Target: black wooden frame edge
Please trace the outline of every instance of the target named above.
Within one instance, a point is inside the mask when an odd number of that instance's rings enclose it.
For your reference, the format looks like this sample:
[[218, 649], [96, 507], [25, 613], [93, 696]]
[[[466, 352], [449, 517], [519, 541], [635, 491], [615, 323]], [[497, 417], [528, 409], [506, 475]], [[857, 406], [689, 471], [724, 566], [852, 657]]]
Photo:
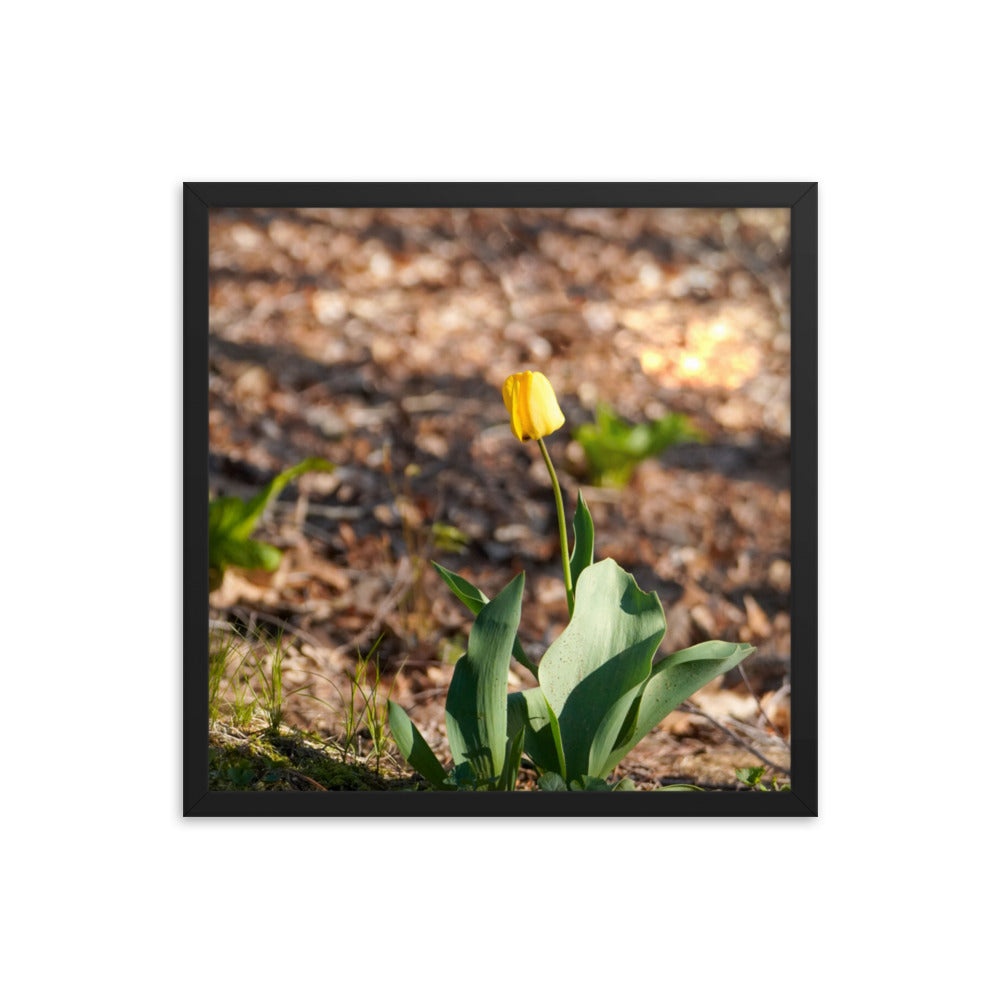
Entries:
[[[818, 414], [818, 188], [816, 182], [580, 183], [192, 183], [183, 185], [184, 362], [183, 409], [184, 480], [183, 495], [183, 814], [189, 816], [818, 816], [817, 688], [818, 650], [817, 474]], [[208, 668], [203, 629], [208, 597], [207, 575], [198, 568], [207, 565], [207, 477], [208, 239], [210, 207], [315, 207], [325, 205], [396, 207], [782, 207], [791, 208], [792, 429], [792, 608], [794, 659], [792, 694], [792, 791], [783, 793], [618, 793], [613, 796], [503, 793], [473, 794], [422, 792], [241, 793], [208, 791]]]
[[791, 716], [793, 723], [791, 762], [793, 792], [812, 816], [818, 815], [818, 388], [818, 186], [814, 183], [791, 207], [791, 232], [792, 425], [791, 444], [792, 514], [792, 578], [791, 601], [793, 668]]
[[413, 792], [210, 792], [200, 798], [185, 815], [204, 817], [377, 817], [381, 816], [432, 817], [657, 817], [679, 816], [702, 817], [811, 817], [816, 814], [792, 792], [746, 792], [618, 792], [605, 795], [599, 793], [519, 792], [490, 792], [470, 793], [429, 791]]
[[670, 207], [711, 208], [744, 207], [791, 207], [814, 185], [810, 182], [468, 182], [347, 182], [313, 183], [191, 182], [187, 184], [208, 207], [255, 208], [299, 208], [341, 205], [356, 207], [513, 207]]
[[208, 666], [205, 638], [208, 580], [198, 568], [208, 565], [207, 501], [208, 493], [208, 302], [209, 284], [208, 247], [209, 209], [190, 184], [183, 187], [183, 323], [183, 381], [182, 400], [183, 482], [182, 513], [183, 520], [182, 601], [184, 675], [182, 700], [183, 710], [183, 814], [194, 815], [197, 806], [208, 794]]

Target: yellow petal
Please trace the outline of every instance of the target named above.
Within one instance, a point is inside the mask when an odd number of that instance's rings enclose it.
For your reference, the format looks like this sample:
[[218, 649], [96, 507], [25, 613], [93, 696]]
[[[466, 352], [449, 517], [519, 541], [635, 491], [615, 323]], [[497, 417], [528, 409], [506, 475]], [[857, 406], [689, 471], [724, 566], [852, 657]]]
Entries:
[[514, 374], [506, 379], [503, 386], [503, 398], [511, 417], [511, 431], [519, 441], [536, 440], [551, 433], [563, 425], [565, 418], [557, 402], [554, 391], [546, 376], [539, 372], [528, 371]]
[[506, 378], [502, 390], [505, 407], [510, 411], [514, 385], [519, 376], [515, 373]]
[[519, 440], [527, 440], [523, 436], [521, 417], [523, 397], [521, 376], [519, 375], [514, 377], [514, 381], [511, 386], [509, 411], [511, 415], [511, 426], [512, 434]]

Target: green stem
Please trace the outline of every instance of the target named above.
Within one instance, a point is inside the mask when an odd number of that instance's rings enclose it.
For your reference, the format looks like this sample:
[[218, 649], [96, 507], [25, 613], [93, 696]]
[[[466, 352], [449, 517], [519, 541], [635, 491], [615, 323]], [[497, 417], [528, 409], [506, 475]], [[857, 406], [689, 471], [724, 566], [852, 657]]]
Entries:
[[573, 591], [564, 507], [559, 482], [553, 465], [543, 439], [539, 437], [538, 442], [551, 478], [556, 501], [556, 507], [560, 538], [561, 550], [569, 614], [572, 618], [574, 607]]

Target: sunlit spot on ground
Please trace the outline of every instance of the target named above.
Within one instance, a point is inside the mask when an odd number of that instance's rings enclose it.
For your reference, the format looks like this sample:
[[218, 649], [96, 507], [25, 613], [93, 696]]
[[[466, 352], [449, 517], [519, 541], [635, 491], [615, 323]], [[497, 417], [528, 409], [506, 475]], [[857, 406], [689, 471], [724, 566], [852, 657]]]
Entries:
[[696, 387], [736, 389], [756, 375], [760, 369], [761, 359], [759, 347], [748, 341], [737, 327], [722, 321], [709, 322], [695, 321], [688, 326], [681, 345], [667, 349], [648, 347], [640, 352], [640, 364], [644, 374], [657, 376], [663, 385], [680, 385]]

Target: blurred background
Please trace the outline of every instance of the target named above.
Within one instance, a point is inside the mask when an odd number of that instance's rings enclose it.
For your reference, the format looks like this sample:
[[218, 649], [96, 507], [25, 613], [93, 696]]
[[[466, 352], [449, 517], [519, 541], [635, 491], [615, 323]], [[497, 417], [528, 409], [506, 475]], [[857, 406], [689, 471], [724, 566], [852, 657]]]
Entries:
[[[548, 441], [571, 515], [581, 489], [596, 523], [596, 559], [612, 557], [662, 600], [669, 625], [660, 655], [709, 638], [752, 642], [758, 649], [739, 672], [720, 679], [673, 715], [618, 768], [644, 787], [681, 779], [731, 786], [733, 768], [768, 761], [787, 768], [791, 642], [789, 224], [788, 210], [261, 209], [212, 211], [210, 230], [210, 486], [212, 494], [248, 498], [279, 472], [313, 455], [330, 460], [336, 469], [302, 476], [268, 509], [255, 536], [285, 551], [276, 573], [229, 571], [211, 598], [212, 629], [284, 637], [288, 722], [337, 739], [337, 704], [358, 661], [376, 646], [382, 677], [437, 751], [444, 745], [443, 704], [453, 665], [462, 650], [472, 619], [432, 570], [431, 559], [461, 574], [492, 596], [520, 570], [527, 570], [521, 638], [536, 660], [567, 623], [552, 487], [537, 447], [514, 440], [499, 389], [508, 374], [528, 369], [545, 372], [568, 420]], [[512, 687], [535, 682], [515, 663]]]

